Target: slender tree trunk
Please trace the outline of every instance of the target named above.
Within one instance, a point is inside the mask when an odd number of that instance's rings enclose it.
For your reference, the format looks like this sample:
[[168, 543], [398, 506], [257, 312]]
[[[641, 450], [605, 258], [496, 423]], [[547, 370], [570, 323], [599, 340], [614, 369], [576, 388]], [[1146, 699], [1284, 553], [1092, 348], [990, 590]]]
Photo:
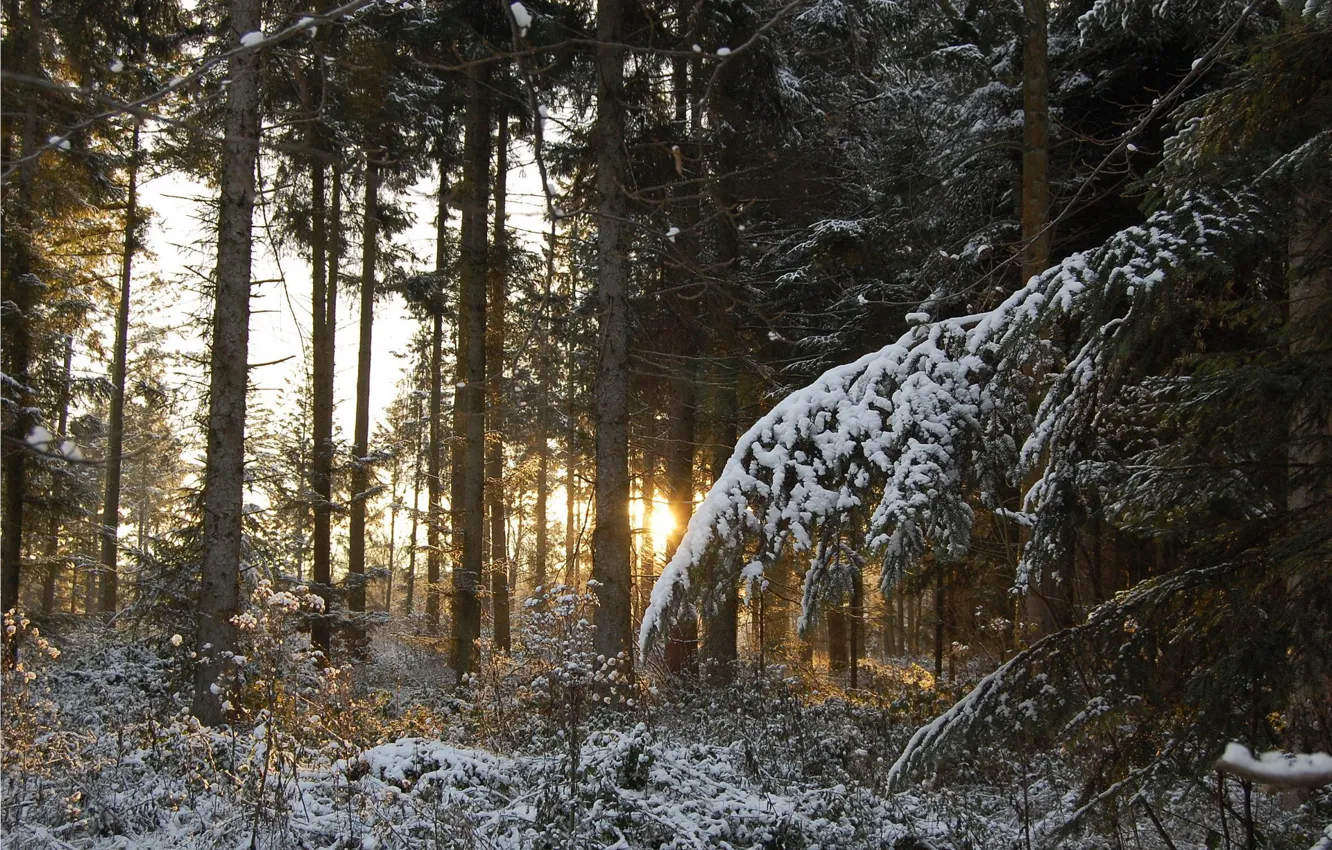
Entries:
[[1021, 264], [1022, 284], [1048, 266], [1051, 240], [1050, 225], [1050, 190], [1048, 176], [1048, 43], [1047, 26], [1048, 0], [1022, 0], [1026, 28], [1024, 38], [1023, 67], [1023, 98], [1024, 120], [1022, 183], [1022, 249]]
[[383, 611], [387, 613], [392, 611], [392, 601], [395, 566], [396, 540], [396, 518], [398, 511], [398, 490], [401, 468], [400, 459], [395, 457], [391, 476], [390, 499], [390, 521], [388, 547], [388, 554], [387, 577]]
[[[697, 412], [693, 360], [685, 359], [671, 379], [671, 390], [668, 402], [668, 448], [666, 454], [665, 482], [673, 522], [665, 553], [667, 563], [673, 558], [693, 513], [695, 432]], [[697, 669], [698, 618], [684, 611], [669, 630], [665, 653], [666, 666], [673, 672], [691, 672]]]
[[[1315, 190], [1307, 188], [1296, 196], [1294, 226], [1288, 245], [1290, 352], [1295, 357], [1315, 356], [1321, 347], [1326, 354], [1328, 339], [1327, 319], [1332, 292], [1332, 198], [1320, 196]], [[1292, 512], [1302, 512], [1315, 505], [1326, 484], [1319, 481], [1320, 469], [1326, 470], [1326, 447], [1332, 431], [1332, 418], [1326, 412], [1320, 417], [1308, 399], [1302, 399], [1291, 412], [1287, 458], [1289, 465], [1287, 488], [1287, 509]]]
[[[25, 108], [19, 158], [26, 160], [18, 167], [18, 190], [14, 208], [5, 211], [3, 240], [6, 299], [12, 301], [12, 312], [6, 316], [4, 345], [2, 349], [4, 373], [11, 379], [3, 385], [13, 413], [0, 454], [3, 459], [0, 492], [0, 610], [9, 611], [19, 606], [24, 516], [27, 477], [25, 437], [36, 423], [31, 404], [31, 336], [39, 282], [33, 275], [32, 230], [35, 220], [37, 161], [32, 159], [39, 145], [39, 116], [31, 99]], [[27, 28], [22, 66], [29, 75], [41, 76], [41, 40], [43, 28], [40, 0], [26, 0]], [[8, 649], [6, 663], [17, 661], [17, 646], [3, 637]]]
[[659, 449], [656, 399], [657, 385], [655, 379], [649, 389], [648, 407], [645, 418], [646, 426], [643, 440], [642, 483], [641, 496], [643, 505], [639, 569], [636, 577], [637, 601], [635, 623], [639, 622], [649, 603], [652, 584], [655, 579], [656, 556], [653, 532], [657, 481], [657, 457]]
[[[534, 588], [543, 588], [546, 583], [549, 552], [548, 528], [549, 480], [549, 444], [550, 358], [542, 355], [538, 360], [538, 405], [535, 442], [537, 458], [536, 502], [534, 510], [535, 530], [535, 547], [532, 570], [532, 584]], [[556, 239], [556, 221], [552, 219], [538, 332], [537, 351], [546, 352], [549, 345], [549, 310], [554, 274]]]
[[119, 298], [117, 313], [111, 383], [112, 387], [107, 437], [107, 452], [101, 535], [101, 611], [108, 616], [114, 615], [117, 604], [118, 582], [117, 557], [123, 453], [125, 386], [126, 382], [128, 335], [133, 258], [136, 251], [138, 159], [140, 127], [137, 121], [132, 132]]
[[[337, 281], [327, 274], [329, 246], [325, 196], [325, 168], [317, 159], [311, 166], [312, 196], [312, 392], [314, 456], [311, 471], [311, 488], [314, 494], [313, 584], [318, 595], [324, 600], [326, 613], [331, 606], [331, 531], [333, 446], [332, 431], [334, 399], [334, 356], [335, 322], [332, 293], [336, 291]], [[315, 619], [311, 629], [312, 644], [328, 658], [331, 649], [331, 638], [329, 622], [326, 614]]]
[[600, 352], [595, 395], [595, 522], [593, 534], [593, 574], [598, 605], [594, 614], [594, 647], [599, 655], [630, 657], [630, 551], [628, 443], [628, 304], [623, 221], [625, 217], [625, 128], [623, 50], [616, 44], [620, 39], [621, 0], [600, 0], [597, 7], [597, 114], [596, 131], [598, 214], [598, 288], [600, 312]]
[[[235, 649], [235, 629], [231, 621], [239, 610], [239, 566], [243, 552], [242, 520], [251, 258], [251, 231], [259, 134], [259, 53], [251, 52], [230, 58], [225, 142], [223, 146], [215, 304], [213, 320], [204, 504], [202, 579], [198, 603], [197, 664], [192, 712], [205, 725], [216, 725], [225, 719], [221, 700], [213, 689]], [[262, 29], [260, 0], [230, 0], [231, 44], [238, 44], [241, 36]]]
[[826, 612], [827, 646], [830, 672], [835, 674], [845, 671], [848, 667], [848, 661], [847, 622], [844, 610], [840, 603], [828, 607]]
[[[56, 585], [61, 569], [59, 554], [64, 477], [57, 474], [53, 486], [51, 511], [44, 555], [47, 567], [43, 582], [42, 609], [44, 614], [53, 613], [55, 608]], [[59, 403], [57, 436], [62, 437], [66, 434], [71, 390], [71, 376], [73, 341], [71, 335], [66, 335], [63, 369], [63, 380]]]
[[435, 633], [439, 630], [441, 564], [443, 553], [440, 536], [443, 523], [443, 484], [441, 474], [443, 451], [442, 390], [443, 329], [444, 297], [442, 279], [447, 265], [446, 246], [446, 233], [449, 216], [447, 206], [448, 188], [447, 183], [448, 163], [442, 159], [439, 163], [440, 181], [438, 198], [436, 274], [441, 277], [441, 289], [435, 293], [439, 302], [432, 305], [432, 325], [430, 371], [430, 406], [428, 464], [427, 576], [426, 618], [429, 631]]
[[864, 654], [864, 630], [861, 625], [865, 622], [865, 608], [863, 598], [863, 577], [859, 569], [853, 579], [851, 602], [848, 614], [849, 638], [850, 688], [859, 687], [859, 663]]
[[[414, 612], [414, 600], [416, 580], [416, 560], [418, 544], [419, 510], [419, 495], [422, 483], [422, 458], [423, 452], [421, 426], [422, 413], [420, 395], [416, 396], [415, 414], [417, 434], [417, 444], [414, 461], [412, 520], [410, 536], [409, 561], [407, 571], [405, 596], [402, 613], [410, 617]], [[438, 607], [436, 607], [436, 620], [438, 616]]]
[[509, 139], [508, 118], [505, 110], [499, 109], [494, 186], [495, 219], [488, 283], [486, 358], [488, 385], [485, 488], [489, 514], [490, 580], [493, 611], [493, 641], [496, 649], [507, 652], [511, 648], [507, 541], [505, 508], [503, 435], [504, 431], [503, 376], [505, 337], [505, 304], [507, 296], [508, 248], [505, 215]]
[[[361, 283], [357, 383], [351, 486], [352, 491], [349, 520], [348, 579], [347, 597], [348, 607], [354, 616], [365, 611], [366, 588], [365, 583], [366, 517], [370, 480], [369, 435], [372, 338], [378, 232], [378, 197], [379, 165], [368, 151], [366, 161]], [[350, 640], [356, 651], [360, 651], [364, 638], [363, 628], [354, 624], [349, 630]]]
[[577, 276], [571, 269], [570, 280], [570, 296], [566, 328], [567, 338], [566, 363], [567, 384], [566, 389], [565, 480], [566, 500], [565, 535], [565, 582], [576, 588], [579, 583], [577, 557], [577, 545], [576, 508], [578, 493], [577, 423], [575, 346], [572, 332], [573, 316], [577, 303]]
[[489, 101], [490, 65], [469, 67], [464, 146], [458, 352], [458, 386], [455, 397], [455, 439], [459, 438], [454, 465], [453, 511], [455, 536], [461, 530], [461, 562], [454, 565], [452, 609], [454, 631], [452, 665], [459, 678], [474, 669], [474, 643], [480, 636], [480, 584], [484, 551], [484, 448], [486, 289], [488, 241], [486, 232], [490, 150], [490, 106]]

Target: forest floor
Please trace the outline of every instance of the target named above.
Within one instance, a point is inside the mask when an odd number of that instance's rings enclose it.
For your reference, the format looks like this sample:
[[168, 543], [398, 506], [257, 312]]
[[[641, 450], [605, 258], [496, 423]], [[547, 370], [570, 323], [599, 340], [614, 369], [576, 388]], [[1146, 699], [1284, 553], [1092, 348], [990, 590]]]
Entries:
[[[964, 684], [945, 685], [911, 662], [864, 664], [865, 688], [849, 693], [826, 676], [773, 664], [762, 676], [750, 667], [727, 686], [648, 675], [624, 705], [596, 707], [604, 684], [581, 656], [546, 664], [522, 651], [488, 662], [463, 689], [454, 689], [438, 648], [419, 638], [377, 633], [363, 662], [338, 671], [290, 661], [285, 639], [252, 644], [247, 680], [235, 688], [234, 723], [223, 729], [203, 729], [189, 716], [189, 650], [171, 637], [135, 636], [132, 630], [50, 623], [46, 630], [60, 657], [29, 652], [23, 670], [7, 675], [4, 692], [3, 824], [6, 848], [588, 848], [1013, 848], [1062, 847], [1202, 848], [1246, 846], [1208, 826], [1208, 792], [1196, 783], [1164, 787], [1153, 801], [1160, 829], [1129, 801], [1070, 823], [1085, 779], [1065, 753], [988, 749], [964, 754], [947, 765], [948, 780], [923, 781], [907, 792], [890, 793], [882, 779], [914, 729], [955, 700]], [[1292, 802], [1260, 792], [1252, 798], [1262, 848], [1332, 846], [1332, 828], [1314, 822], [1328, 800]]]

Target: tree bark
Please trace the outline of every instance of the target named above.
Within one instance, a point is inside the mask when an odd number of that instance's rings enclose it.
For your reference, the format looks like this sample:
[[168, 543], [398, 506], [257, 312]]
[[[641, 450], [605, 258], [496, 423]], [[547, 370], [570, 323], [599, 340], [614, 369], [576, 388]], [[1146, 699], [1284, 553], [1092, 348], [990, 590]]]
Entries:
[[[668, 431], [665, 473], [665, 485], [672, 518], [672, 529], [667, 541], [665, 556], [667, 563], [675, 554], [692, 514], [694, 485], [693, 474], [697, 409], [693, 360], [686, 358], [671, 379], [671, 390], [668, 402]], [[698, 635], [697, 618], [683, 611], [668, 632], [665, 659], [668, 669], [675, 673], [696, 671]]]
[[1024, 118], [1021, 227], [1022, 233], [1021, 271], [1023, 284], [1048, 266], [1051, 240], [1050, 225], [1050, 191], [1048, 173], [1048, 45], [1047, 25], [1048, 0], [1023, 0], [1025, 24], [1023, 63], [1023, 100]]
[[447, 263], [446, 250], [446, 229], [449, 216], [447, 205], [448, 189], [447, 185], [448, 163], [442, 159], [439, 163], [440, 181], [438, 198], [436, 274], [441, 277], [438, 299], [432, 306], [428, 467], [427, 583], [426, 617], [428, 630], [432, 633], [438, 632], [440, 617], [440, 587], [442, 558], [441, 533], [443, 522], [443, 487], [441, 471], [443, 452], [442, 393], [442, 354], [444, 299], [442, 280]]
[[[1290, 352], [1294, 357], [1306, 357], [1328, 343], [1326, 321], [1332, 294], [1332, 225], [1329, 219], [1330, 199], [1307, 187], [1295, 199], [1294, 227], [1288, 244]], [[1316, 503], [1325, 485], [1319, 481], [1320, 467], [1327, 468], [1326, 446], [1332, 431], [1332, 416], [1319, 416], [1307, 399], [1301, 399], [1293, 408], [1289, 424], [1287, 510], [1301, 513]]]
[[[44, 559], [46, 563], [42, 597], [42, 613], [47, 614], [53, 613], [55, 608], [56, 585], [61, 569], [59, 553], [64, 476], [57, 476], [53, 484], [52, 497], [52, 507], [49, 520], [48, 534], [45, 543]], [[57, 436], [64, 437], [67, 429], [71, 386], [73, 340], [71, 335], [66, 335], [62, 386], [59, 404]]]
[[[534, 511], [535, 529], [535, 543], [532, 568], [532, 587], [543, 588], [547, 581], [547, 570], [549, 555], [548, 521], [549, 499], [549, 438], [550, 370], [551, 357], [541, 356], [538, 363], [538, 405], [535, 442], [537, 458], [536, 502]], [[556, 222], [552, 219], [549, 242], [536, 350], [546, 352], [549, 345], [549, 311], [554, 274], [556, 239]]]
[[468, 68], [463, 167], [458, 353], [458, 384], [455, 397], [455, 442], [453, 504], [455, 538], [461, 531], [461, 560], [454, 565], [452, 590], [453, 636], [452, 666], [459, 678], [474, 669], [474, 643], [480, 636], [480, 581], [483, 563], [484, 509], [484, 446], [486, 291], [488, 240], [486, 232], [490, 150], [489, 64]]
[[121, 278], [115, 332], [107, 442], [107, 450], [101, 534], [101, 612], [109, 616], [114, 615], [117, 604], [118, 582], [117, 560], [123, 454], [125, 386], [126, 382], [128, 335], [133, 258], [136, 250], [138, 160], [140, 127], [136, 121], [132, 134], [123, 244]]
[[[366, 512], [370, 485], [369, 435], [369, 404], [371, 372], [373, 318], [378, 232], [378, 195], [379, 167], [372, 152], [367, 152], [366, 160], [361, 279], [357, 384], [349, 524], [347, 603], [353, 617], [365, 611], [366, 590], [365, 585]], [[365, 633], [359, 624], [353, 624], [347, 632], [354, 651], [361, 651]]]
[[[251, 257], [251, 230], [255, 191], [255, 172], [259, 135], [259, 53], [251, 52], [230, 58], [225, 140], [223, 147], [215, 304], [213, 320], [204, 504], [202, 579], [199, 600], [197, 647], [198, 654], [192, 712], [205, 725], [218, 725], [225, 717], [221, 698], [212, 690], [235, 648], [235, 628], [230, 620], [239, 610], [239, 566], [243, 551], [242, 523]], [[241, 36], [261, 29], [261, 3], [257, 0], [230, 0], [231, 44], [238, 44]]]
[[[419, 495], [422, 483], [422, 458], [423, 452], [421, 426], [422, 413], [420, 395], [416, 396], [415, 412], [417, 443], [414, 461], [412, 516], [408, 565], [402, 614], [409, 617], [414, 613], [416, 578], [416, 567], [419, 521]], [[438, 607], [436, 607], [436, 622], [438, 617]]]
[[829, 606], [826, 611], [827, 645], [830, 672], [837, 674], [848, 669], [848, 660], [847, 623], [845, 613], [840, 603]]
[[628, 305], [624, 239], [625, 200], [625, 127], [623, 49], [617, 45], [620, 39], [621, 0], [600, 0], [597, 7], [597, 119], [595, 131], [597, 164], [598, 220], [598, 288], [600, 304], [600, 353], [595, 394], [595, 522], [593, 536], [593, 575], [598, 605], [594, 614], [594, 648], [599, 655], [631, 657], [630, 624], [630, 549], [628, 443]]
[[[31, 158], [39, 146], [39, 115], [31, 99], [25, 107], [20, 149], [21, 164], [18, 169], [18, 190], [13, 209], [5, 210], [3, 240], [6, 299], [12, 301], [12, 311], [5, 318], [5, 336], [3, 350], [3, 371], [11, 379], [4, 388], [13, 412], [0, 455], [3, 459], [0, 513], [0, 610], [9, 611], [18, 607], [22, 564], [22, 544], [27, 483], [25, 438], [36, 422], [30, 401], [31, 334], [39, 282], [34, 276], [32, 233], [35, 223], [37, 161]], [[41, 76], [42, 13], [40, 0], [26, 0], [27, 29], [22, 67], [31, 76]], [[5, 638], [8, 664], [17, 660], [16, 645]]]
[[[315, 591], [324, 601], [326, 613], [331, 606], [331, 533], [333, 444], [332, 431], [334, 401], [335, 305], [333, 296], [338, 282], [329, 276], [329, 245], [325, 195], [325, 168], [317, 159], [311, 166], [312, 194], [312, 397], [314, 455], [311, 470], [311, 488], [314, 494], [313, 582]], [[328, 658], [331, 650], [331, 636], [328, 618], [325, 613], [313, 621], [311, 630], [312, 644]], [[335, 198], [335, 209], [341, 207]]]
[[494, 648], [507, 653], [511, 646], [508, 570], [508, 551], [505, 508], [503, 435], [504, 431], [503, 374], [505, 350], [505, 304], [507, 297], [508, 251], [505, 215], [509, 138], [508, 117], [504, 109], [500, 109], [497, 120], [498, 126], [495, 156], [494, 197], [495, 211], [493, 239], [488, 282], [488, 304], [486, 322], [487, 417], [485, 486], [489, 517], [490, 569]]

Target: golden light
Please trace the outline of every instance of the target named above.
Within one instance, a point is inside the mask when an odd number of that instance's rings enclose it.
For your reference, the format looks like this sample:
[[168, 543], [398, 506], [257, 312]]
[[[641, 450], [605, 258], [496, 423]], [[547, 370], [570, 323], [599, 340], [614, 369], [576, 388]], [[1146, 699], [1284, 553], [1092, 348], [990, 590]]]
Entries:
[[670, 535], [675, 528], [675, 522], [668, 505], [664, 502], [654, 500], [650, 528], [654, 550], [659, 553], [664, 552]]

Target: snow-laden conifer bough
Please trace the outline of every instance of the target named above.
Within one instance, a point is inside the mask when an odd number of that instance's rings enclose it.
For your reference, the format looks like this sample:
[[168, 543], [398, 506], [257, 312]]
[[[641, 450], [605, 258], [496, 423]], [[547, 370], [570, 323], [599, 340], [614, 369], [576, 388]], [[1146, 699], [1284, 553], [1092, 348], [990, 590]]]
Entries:
[[[1329, 134], [1323, 132], [1282, 158], [1249, 185], [1207, 197], [1191, 193], [1177, 196], [1140, 226], [1127, 227], [1096, 248], [1072, 255], [1031, 280], [989, 313], [935, 321], [913, 313], [906, 334], [880, 350], [826, 372], [815, 383], [784, 398], [740, 439], [725, 469], [694, 514], [673, 557], [656, 582], [640, 628], [640, 652], [648, 652], [677, 613], [697, 606], [706, 617], [737, 584], [752, 596], [767, 570], [788, 547], [809, 555], [799, 627], [806, 630], [824, 601], [845, 598], [859, 569], [858, 548], [882, 559], [881, 591], [886, 592], [929, 551], [942, 560], [960, 559], [970, 547], [974, 495], [986, 508], [1003, 513], [1000, 489], [1028, 483], [1021, 512], [1005, 512], [1031, 530], [1016, 570], [1015, 592], [1053, 577], [1071, 546], [1064, 521], [1087, 463], [1099, 460], [1085, 437], [1103, 423], [1103, 399], [1132, 386], [1124, 340], [1149, 325], [1173, 282], [1231, 272], [1230, 259], [1280, 233], [1281, 214], [1263, 201], [1272, 185], [1296, 167], [1329, 155]], [[1023, 666], [1059, 653], [1043, 641], [1010, 660], [943, 716], [917, 732], [889, 775], [894, 785], [933, 760], [949, 742], [1004, 705], [1008, 679], [1022, 679]], [[1123, 598], [1105, 604], [1083, 628], [1123, 622], [1131, 604], [1150, 604], [1175, 585], [1196, 588], [1215, 578], [1207, 569], [1145, 583]], [[1151, 469], [1106, 487], [1111, 501], [1150, 486]], [[1054, 346], [1055, 326], [1078, 329], [1065, 352]], [[1034, 416], [1028, 402], [1041, 399]]]

